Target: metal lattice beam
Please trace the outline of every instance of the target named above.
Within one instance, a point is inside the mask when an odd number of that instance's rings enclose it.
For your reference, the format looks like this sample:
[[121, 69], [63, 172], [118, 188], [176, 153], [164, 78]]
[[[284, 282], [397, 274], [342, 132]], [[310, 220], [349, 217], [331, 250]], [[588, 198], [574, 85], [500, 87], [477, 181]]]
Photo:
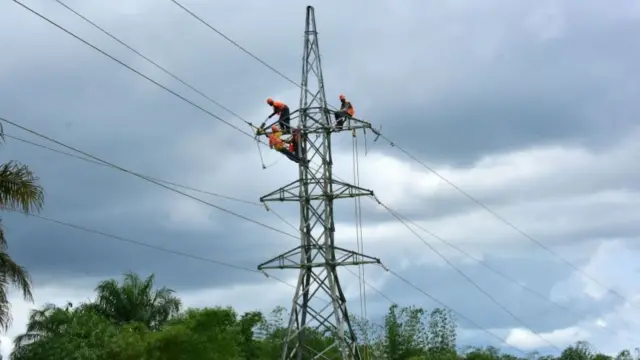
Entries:
[[[261, 201], [281, 201], [298, 202], [300, 207], [300, 245], [258, 266], [258, 270], [277, 269], [299, 269], [299, 275], [291, 310], [287, 336], [284, 342], [283, 359], [342, 359], [361, 360], [356, 337], [350, 323], [344, 294], [340, 284], [337, 268], [341, 266], [369, 264], [379, 264], [381, 260], [335, 246], [335, 232], [333, 208], [333, 200], [363, 196], [374, 196], [372, 191], [335, 180], [332, 175], [331, 135], [335, 132], [331, 120], [332, 111], [327, 108], [313, 6], [307, 6], [300, 106], [292, 115], [299, 120], [298, 127], [301, 137], [299, 154], [305, 159], [299, 166], [299, 179], [262, 197]], [[370, 124], [352, 117], [343, 126], [342, 131], [371, 128]], [[331, 342], [310, 339], [314, 332], [331, 337]], [[327, 305], [326, 298], [331, 299]]]

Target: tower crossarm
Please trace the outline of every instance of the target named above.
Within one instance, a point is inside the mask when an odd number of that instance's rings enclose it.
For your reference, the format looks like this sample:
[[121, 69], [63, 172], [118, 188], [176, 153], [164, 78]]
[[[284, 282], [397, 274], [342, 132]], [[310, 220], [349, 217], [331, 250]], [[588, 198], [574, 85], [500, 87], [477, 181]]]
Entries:
[[[278, 201], [283, 202], [287, 201], [294, 202], [298, 202], [305, 199], [309, 201], [322, 200], [326, 200], [328, 195], [332, 199], [338, 199], [353, 198], [361, 196], [374, 196], [374, 191], [332, 179], [331, 181], [332, 189], [330, 194], [325, 193], [322, 187], [316, 179], [303, 179], [296, 180], [260, 198], [260, 202], [269, 202]], [[300, 187], [315, 188], [316, 191], [311, 192], [307, 195], [303, 197], [300, 196]]]
[[316, 106], [303, 109], [297, 109], [291, 113], [292, 118], [298, 118], [301, 116], [306, 116], [307, 123], [303, 131], [307, 134], [319, 134], [334, 131], [343, 131], [352, 130], [369, 129], [375, 133], [378, 132], [374, 129], [372, 124], [362, 119], [347, 116], [343, 125], [338, 130], [333, 123], [326, 123], [331, 120], [331, 116], [336, 111], [326, 108]]
[[[339, 267], [340, 266], [377, 265], [381, 264], [380, 259], [339, 247], [333, 247], [334, 251], [330, 255], [326, 246], [319, 244], [314, 244], [309, 246], [298, 246], [259, 265], [257, 269], [261, 271], [271, 269], [293, 269], [326, 267], [328, 265]], [[303, 253], [311, 254], [311, 261], [302, 263], [300, 260]], [[328, 262], [326, 258], [332, 259]]]

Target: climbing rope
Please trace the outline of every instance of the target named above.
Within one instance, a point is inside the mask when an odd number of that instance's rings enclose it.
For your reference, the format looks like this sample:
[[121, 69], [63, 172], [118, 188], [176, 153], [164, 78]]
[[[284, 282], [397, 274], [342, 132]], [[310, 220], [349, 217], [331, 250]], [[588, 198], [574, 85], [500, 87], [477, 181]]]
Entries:
[[255, 140], [259, 155], [261, 163], [262, 169], [266, 169], [267, 168], [265, 165], [264, 160], [260, 146], [259, 133], [261, 129], [253, 125], [252, 123], [245, 121], [251, 129], [254, 134], [254, 140]]
[[364, 128], [363, 131], [364, 142], [365, 156], [368, 154], [368, 148], [366, 132], [366, 128]]
[[[363, 232], [362, 225], [362, 210], [360, 197], [354, 197], [355, 205], [356, 229], [356, 238], [358, 253], [363, 254], [364, 252]], [[367, 319], [366, 285], [364, 264], [358, 265], [358, 273], [359, 285], [360, 299], [361, 317]], [[355, 131], [354, 130], [352, 143], [353, 145], [353, 163], [354, 185], [358, 186], [360, 185], [359, 178], [359, 165], [358, 142]], [[368, 339], [365, 339], [364, 355], [366, 360], [368, 357]]]
[[266, 165], [264, 159], [260, 146], [261, 143], [259, 137], [258, 130], [263, 130], [250, 123], [251, 122], [246, 122], [250, 127], [255, 135], [254, 138], [258, 151], [261, 163], [261, 166], [263, 170], [271, 167], [274, 166], [282, 160], [282, 158], [281, 157], [276, 160], [272, 163], [268, 165]]
[[265, 165], [264, 160], [260, 147], [260, 143], [257, 136], [255, 138], [256, 142], [256, 146], [257, 146], [261, 163], [262, 169], [266, 169], [267, 168]]
[[266, 169], [274, 166], [280, 162], [283, 158], [284, 157], [278, 157], [275, 161], [268, 165], [264, 165], [264, 162], [263, 165], [263, 169]]

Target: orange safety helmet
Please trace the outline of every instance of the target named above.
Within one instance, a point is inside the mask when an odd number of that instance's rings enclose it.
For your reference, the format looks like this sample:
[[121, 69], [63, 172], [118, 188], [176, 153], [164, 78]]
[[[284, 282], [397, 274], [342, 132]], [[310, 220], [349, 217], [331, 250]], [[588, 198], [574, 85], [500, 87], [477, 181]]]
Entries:
[[274, 100], [270, 97], [268, 98], [267, 98], [266, 102], [268, 105], [272, 105], [274, 104]]
[[271, 128], [272, 132], [278, 132], [280, 131], [277, 125], [273, 124]]
[[345, 100], [346, 99], [345, 95], [341, 94], [339, 97], [340, 100]]

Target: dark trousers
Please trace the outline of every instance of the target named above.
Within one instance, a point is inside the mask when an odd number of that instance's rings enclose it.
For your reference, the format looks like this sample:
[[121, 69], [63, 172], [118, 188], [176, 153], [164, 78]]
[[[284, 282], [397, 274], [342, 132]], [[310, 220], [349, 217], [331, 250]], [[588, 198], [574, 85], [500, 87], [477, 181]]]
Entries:
[[278, 120], [279, 126], [283, 134], [289, 134], [291, 133], [291, 129], [290, 122], [291, 121], [290, 114], [290, 109], [286, 106], [281, 112]]
[[347, 119], [351, 117], [346, 111], [335, 111], [334, 116], [335, 116], [336, 124], [336, 128], [341, 129], [344, 123]]
[[291, 152], [287, 149], [285, 148], [280, 149], [282, 150], [277, 150], [286, 156], [292, 161], [297, 162], [295, 163], [300, 163], [300, 158], [295, 154]]

